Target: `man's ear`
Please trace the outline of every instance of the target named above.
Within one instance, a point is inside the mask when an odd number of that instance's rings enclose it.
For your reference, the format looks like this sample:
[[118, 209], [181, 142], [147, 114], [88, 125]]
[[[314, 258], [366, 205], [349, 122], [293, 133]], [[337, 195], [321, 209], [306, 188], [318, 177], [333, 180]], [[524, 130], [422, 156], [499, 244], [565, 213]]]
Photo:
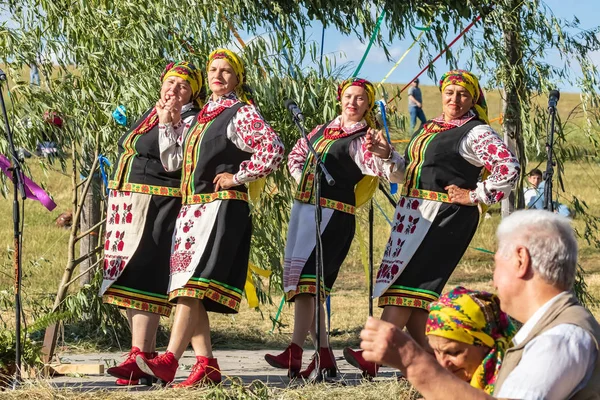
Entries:
[[529, 252], [527, 248], [523, 246], [519, 245], [516, 248], [516, 255], [518, 262], [516, 265], [516, 273], [519, 278], [525, 278], [530, 271], [531, 261]]

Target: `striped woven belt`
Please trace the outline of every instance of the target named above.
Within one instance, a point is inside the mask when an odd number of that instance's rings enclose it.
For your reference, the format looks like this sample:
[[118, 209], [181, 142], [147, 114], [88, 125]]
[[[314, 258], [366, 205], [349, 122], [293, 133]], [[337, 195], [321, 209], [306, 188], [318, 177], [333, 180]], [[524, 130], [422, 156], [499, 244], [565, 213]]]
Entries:
[[420, 198], [434, 201], [438, 201], [442, 202], [451, 203], [451, 202], [447, 193], [438, 192], [420, 189], [414, 188], [403, 187], [401, 191], [401, 195], [409, 197]]
[[211, 193], [193, 194], [183, 196], [183, 204], [199, 204], [208, 203], [212, 202], [216, 200], [239, 200], [248, 202], [248, 194], [243, 192], [232, 190], [225, 190], [223, 191], [215, 192]]

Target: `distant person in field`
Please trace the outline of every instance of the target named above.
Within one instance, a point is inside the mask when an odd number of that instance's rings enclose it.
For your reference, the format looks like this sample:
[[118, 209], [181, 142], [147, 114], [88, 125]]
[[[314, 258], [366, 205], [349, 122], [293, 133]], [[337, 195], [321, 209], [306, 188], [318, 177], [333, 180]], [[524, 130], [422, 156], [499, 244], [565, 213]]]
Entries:
[[[519, 178], [520, 166], [517, 159], [489, 124], [485, 99], [477, 78], [468, 71], [454, 70], [443, 75], [440, 84], [443, 114], [425, 123], [408, 144], [405, 158], [407, 163], [403, 188], [395, 213], [390, 237], [375, 281], [374, 296], [379, 298], [379, 306], [384, 308], [381, 319], [392, 323], [400, 329], [406, 327], [416, 342], [429, 349], [424, 332], [429, 305], [438, 300], [441, 292], [469, 245], [479, 222], [478, 204], [489, 205], [498, 202], [510, 193]], [[367, 375], [375, 375], [379, 366], [364, 360], [361, 352], [346, 348], [343, 353], [347, 361], [360, 369]], [[480, 175], [484, 170], [491, 175], [479, 182]]]
[[537, 168], [530, 171], [527, 177], [529, 184], [524, 190], [524, 196], [525, 204], [526, 208], [531, 209], [543, 209], [544, 204], [544, 183], [542, 179], [542, 172]]
[[[337, 185], [329, 186], [322, 175], [322, 207], [323, 218], [321, 223], [324, 269], [324, 296], [316, 300], [315, 261], [316, 227], [314, 221], [314, 160], [304, 139], [299, 139], [288, 156], [288, 168], [297, 185], [297, 190], [291, 213], [284, 259], [283, 285], [287, 301], [295, 304], [294, 329], [291, 342], [284, 352], [276, 355], [268, 354], [264, 358], [271, 366], [288, 370], [288, 376], [308, 378], [315, 368], [314, 358], [308, 367], [301, 372], [303, 347], [308, 332], [316, 341], [316, 328], [314, 319], [315, 301], [322, 303], [332, 288], [354, 238], [356, 198], [365, 200], [371, 196], [360, 194], [361, 187], [373, 187], [360, 185], [382, 177], [398, 183], [402, 180], [404, 169], [404, 160], [384, 138], [382, 131], [376, 130], [373, 112], [375, 104], [375, 87], [364, 79], [352, 78], [342, 82], [338, 87], [338, 99], [341, 109], [338, 117], [314, 128], [308, 138], [322, 158]], [[323, 317], [320, 328], [320, 371], [335, 377], [336, 363], [329, 346]], [[325, 315], [322, 304], [322, 315]]]
[[[545, 184], [542, 172], [537, 168], [530, 171], [527, 178], [529, 186], [524, 189], [524, 195], [525, 207], [529, 209], [544, 209], [544, 202]], [[569, 218], [571, 213], [568, 207], [561, 203], [555, 201], [553, 202], [554, 208], [554, 212]]]
[[42, 141], [37, 144], [36, 149], [36, 155], [40, 157], [46, 157], [50, 158], [60, 156], [61, 154], [61, 150], [59, 145], [60, 133], [63, 127], [63, 120], [57, 112], [51, 111], [45, 111], [43, 118], [46, 123], [43, 128], [42, 135]]
[[152, 379], [138, 368], [135, 360], [137, 355], [150, 359], [156, 356], [156, 334], [161, 316], [170, 316], [171, 306], [168, 301], [169, 266], [173, 233], [177, 216], [181, 207], [181, 170], [168, 171], [160, 160], [174, 156], [167, 151], [160, 151], [159, 133], [176, 129], [194, 120], [202, 105], [206, 93], [201, 71], [188, 61], [168, 64], [160, 78], [162, 84], [158, 101], [155, 106], [148, 110], [118, 142], [119, 156], [114, 175], [110, 181], [105, 240], [104, 278], [100, 292], [104, 302], [126, 309], [132, 337], [132, 347], [126, 360], [117, 366], [108, 369], [107, 373], [117, 378], [117, 385], [136, 385], [141, 378]]
[[182, 185], [183, 205], [177, 218], [174, 239], [168, 300], [177, 305], [167, 351], [152, 360], [138, 355], [137, 362], [141, 369], [167, 383], [174, 381], [183, 353], [191, 342], [197, 360], [187, 379], [174, 386], [181, 388], [220, 383], [221, 370], [212, 350], [210, 323], [208, 313], [235, 314], [239, 311], [248, 271], [252, 226], [248, 187], [276, 170], [283, 159], [284, 147], [278, 135], [260, 114], [246, 81], [246, 70], [242, 60], [238, 55], [227, 49], [217, 49], [209, 55], [207, 66], [207, 81], [212, 94], [194, 122], [175, 130], [161, 132], [161, 149], [170, 149], [170, 157], [162, 158], [167, 170], [183, 170]]
[[410, 131], [411, 135], [414, 132], [417, 118], [420, 120], [421, 125], [426, 122], [426, 118], [423, 109], [422, 110], [423, 104], [422, 93], [419, 87], [419, 80], [417, 77], [411, 84], [408, 90], [408, 109], [410, 117]]
[[[519, 210], [503, 220], [497, 229], [498, 249], [496, 253], [493, 279], [503, 311], [523, 324], [512, 340], [511, 346], [506, 350], [498, 373], [494, 380], [492, 391], [476, 389], [472, 379], [470, 385], [457, 373], [453, 374], [440, 366], [430, 354], [394, 325], [374, 318], [369, 318], [361, 335], [365, 359], [398, 368], [421, 395], [429, 400], [505, 399], [584, 400], [600, 400], [600, 326], [592, 314], [580, 305], [573, 291], [577, 265], [577, 241], [569, 220], [562, 216], [542, 210]], [[449, 321], [441, 320], [440, 332], [454, 331], [455, 321], [463, 321], [460, 317]], [[487, 340], [486, 334], [477, 334], [478, 341]], [[457, 348], [455, 355], [461, 356]], [[477, 322], [475, 317], [469, 323]], [[452, 303], [461, 304], [457, 299]]]

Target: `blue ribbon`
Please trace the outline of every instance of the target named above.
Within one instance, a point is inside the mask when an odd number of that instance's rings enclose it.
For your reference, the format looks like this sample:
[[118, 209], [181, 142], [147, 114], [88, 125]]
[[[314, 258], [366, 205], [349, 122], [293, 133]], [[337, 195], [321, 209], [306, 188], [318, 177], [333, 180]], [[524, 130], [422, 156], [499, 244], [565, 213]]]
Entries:
[[108, 176], [106, 172], [105, 167], [110, 167], [111, 165], [110, 161], [103, 155], [101, 154], [98, 156], [100, 173], [105, 189], [107, 195], [109, 193], [108, 182]]
[[[286, 61], [288, 65], [288, 71], [290, 75], [294, 80], [296, 77], [295, 71], [293, 69], [293, 65], [290, 58], [286, 48], [284, 46], [282, 49], [283, 56]], [[275, 19], [274, 23], [275, 27], [280, 31], [282, 31], [282, 29], [278, 22]]]
[[391, 227], [393, 225], [391, 220], [388, 217], [385, 212], [379, 204], [375, 198], [374, 201], [374, 202], [377, 207], [388, 223]]
[[125, 126], [127, 126], [127, 121], [126, 110], [124, 106], [120, 105], [115, 108], [115, 109], [112, 114], [113, 119], [120, 125]]
[[[390, 144], [391, 144], [391, 137], [390, 137], [386, 114], [385, 104], [383, 100], [380, 100], [375, 103], [378, 104], [380, 108], [382, 119], [387, 139]], [[398, 189], [398, 185], [395, 183], [390, 183], [390, 193], [392, 194], [396, 194]]]

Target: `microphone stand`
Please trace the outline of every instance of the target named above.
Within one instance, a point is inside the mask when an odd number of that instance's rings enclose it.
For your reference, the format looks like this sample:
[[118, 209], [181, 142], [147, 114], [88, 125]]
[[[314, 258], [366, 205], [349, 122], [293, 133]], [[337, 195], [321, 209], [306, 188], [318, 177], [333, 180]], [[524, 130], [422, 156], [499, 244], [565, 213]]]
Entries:
[[320, 228], [322, 217], [322, 208], [320, 203], [321, 197], [321, 175], [323, 174], [329, 186], [335, 185], [335, 181], [326, 168], [321, 158], [312, 145], [298, 116], [292, 113], [292, 117], [294, 122], [307, 144], [308, 149], [315, 161], [314, 184], [315, 212], [316, 234], [315, 252], [316, 280], [315, 322], [316, 343], [315, 368], [310, 375], [308, 380], [313, 383], [323, 382], [325, 378], [320, 372], [320, 354], [321, 342], [320, 337], [321, 331], [320, 324], [322, 316], [321, 313], [321, 288], [324, 274], [323, 265], [322, 244]]
[[[21, 360], [22, 356], [21, 351], [21, 313], [22, 309], [21, 300], [22, 264], [21, 249], [22, 251], [20, 224], [21, 220], [18, 195], [20, 192], [22, 201], [26, 199], [24, 184], [20, 162], [14, 144], [2, 91], [0, 86], [0, 103], [4, 119], [9, 147], [9, 151], [12, 158], [12, 166], [10, 169], [12, 173], [13, 191], [13, 218], [14, 248], [13, 261], [15, 276], [15, 284], [14, 288], [15, 300], [15, 334], [16, 338], [15, 351], [16, 355], [15, 360], [16, 369], [12, 387], [13, 391], [21, 384]], [[0, 70], [0, 81], [5, 80], [5, 76]]]
[[543, 209], [553, 212], [554, 210], [554, 205], [552, 201], [552, 189], [554, 170], [553, 151], [554, 133], [556, 114], [556, 107], [553, 105], [549, 105], [548, 109], [550, 117], [550, 128], [547, 133], [547, 141], [546, 145], [547, 155], [547, 161], [546, 170], [544, 173], [544, 200]]

